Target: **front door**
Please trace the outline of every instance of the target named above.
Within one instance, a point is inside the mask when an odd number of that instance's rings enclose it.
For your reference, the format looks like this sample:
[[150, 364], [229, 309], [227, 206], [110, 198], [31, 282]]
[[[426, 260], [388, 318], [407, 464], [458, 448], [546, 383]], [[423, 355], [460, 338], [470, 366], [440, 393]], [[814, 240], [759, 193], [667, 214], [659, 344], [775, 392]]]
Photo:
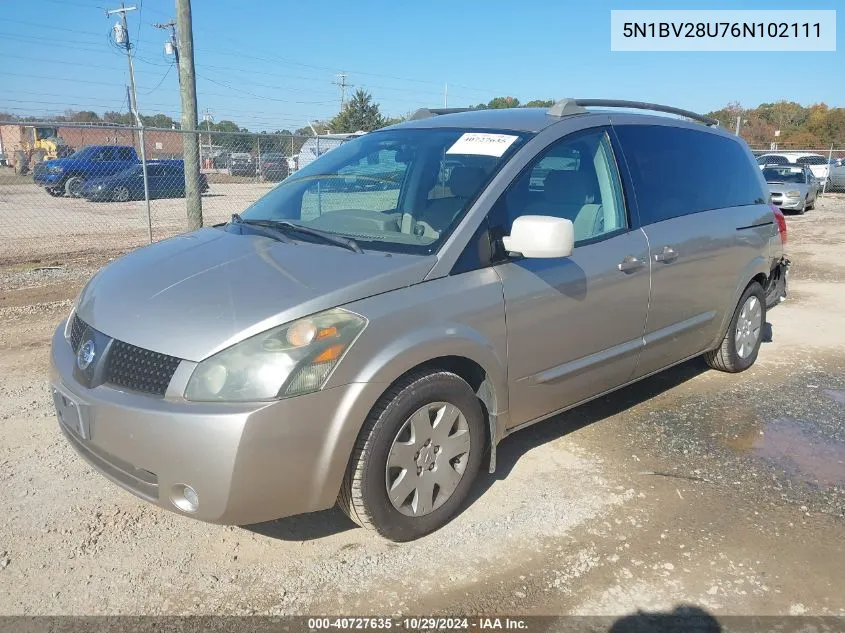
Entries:
[[610, 140], [604, 127], [569, 136], [549, 147], [516, 181], [492, 210], [491, 223], [502, 222], [507, 233], [514, 218], [524, 214], [549, 215], [571, 219], [575, 227], [575, 248], [571, 257], [556, 259], [512, 259], [495, 267], [502, 281], [505, 303], [508, 345], [510, 421], [513, 427], [575, 404], [627, 382], [633, 374], [642, 345], [642, 336], [648, 310], [650, 266], [647, 240], [641, 229], [632, 229]]

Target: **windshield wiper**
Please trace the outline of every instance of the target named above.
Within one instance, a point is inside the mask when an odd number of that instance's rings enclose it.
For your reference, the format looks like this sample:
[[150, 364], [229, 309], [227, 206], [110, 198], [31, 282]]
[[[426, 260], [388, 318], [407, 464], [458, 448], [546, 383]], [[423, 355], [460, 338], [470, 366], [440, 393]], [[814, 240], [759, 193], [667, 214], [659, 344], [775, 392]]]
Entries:
[[286, 221], [276, 220], [254, 220], [253, 222], [283, 230], [289, 233], [294, 232], [315, 237], [325, 243], [339, 246], [363, 255], [363, 251], [355, 240], [351, 238], [344, 237], [309, 227]]
[[259, 234], [284, 243], [295, 243], [292, 239], [282, 231], [270, 225], [249, 220], [244, 220], [238, 213], [233, 213], [230, 224], [238, 224], [250, 226], [253, 231]]
[[294, 232], [315, 237], [325, 243], [339, 246], [363, 255], [363, 251], [355, 240], [294, 223], [280, 220], [250, 219], [243, 219], [238, 213], [232, 213], [232, 223], [237, 224], [241, 223], [253, 226], [265, 227], [282, 231], [288, 234]]

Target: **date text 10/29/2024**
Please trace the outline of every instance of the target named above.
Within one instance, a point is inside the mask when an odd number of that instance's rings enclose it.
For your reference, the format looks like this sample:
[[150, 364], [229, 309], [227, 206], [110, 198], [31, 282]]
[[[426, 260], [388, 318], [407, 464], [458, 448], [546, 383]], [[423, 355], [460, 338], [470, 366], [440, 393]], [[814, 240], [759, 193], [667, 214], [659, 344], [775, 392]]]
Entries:
[[383, 617], [319, 617], [309, 618], [307, 623], [308, 629], [312, 631], [331, 630], [387, 630], [391, 629], [413, 631], [481, 630], [516, 630], [527, 631], [529, 628], [526, 620], [519, 618], [497, 617], [436, 617], [414, 616], [397, 618]]

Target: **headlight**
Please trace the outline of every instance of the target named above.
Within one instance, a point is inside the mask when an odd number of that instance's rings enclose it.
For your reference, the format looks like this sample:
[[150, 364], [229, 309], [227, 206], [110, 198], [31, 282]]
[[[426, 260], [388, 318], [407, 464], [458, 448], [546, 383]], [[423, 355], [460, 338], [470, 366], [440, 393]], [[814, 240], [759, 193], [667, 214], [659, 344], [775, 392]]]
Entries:
[[82, 294], [82, 290], [76, 297], [73, 302], [65, 324], [64, 334], [65, 340], [70, 341], [71, 337], [72, 323], [78, 304]]
[[330, 373], [367, 324], [366, 318], [342, 309], [332, 309], [272, 329], [243, 341], [200, 362], [193, 372], [185, 392], [185, 398], [192, 401], [248, 401], [267, 400], [303, 394], [319, 390], [325, 383]]
[[60, 166], [51, 166], [47, 168], [47, 172], [53, 174], [59, 174], [63, 172], [64, 168]]
[[799, 191], [789, 191], [784, 194], [788, 197], [800, 197], [800, 195], [801, 195]]

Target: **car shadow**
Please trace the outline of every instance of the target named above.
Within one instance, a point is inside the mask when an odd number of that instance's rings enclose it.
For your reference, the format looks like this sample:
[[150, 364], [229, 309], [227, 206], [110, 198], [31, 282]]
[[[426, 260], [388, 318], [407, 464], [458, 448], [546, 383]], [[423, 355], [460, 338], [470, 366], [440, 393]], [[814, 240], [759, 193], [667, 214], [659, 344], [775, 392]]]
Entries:
[[485, 471], [480, 473], [464, 508], [469, 506], [482, 496], [495, 481], [505, 479], [521, 458], [532, 449], [558, 439], [587, 426], [618, 414], [688, 381], [710, 369], [701, 356], [697, 357], [624, 388], [533, 425], [508, 436], [499, 443], [496, 454], [496, 472], [491, 474]]
[[722, 627], [716, 618], [704, 609], [693, 605], [680, 605], [671, 611], [648, 612], [642, 611], [623, 616], [614, 621], [608, 630], [608, 633], [718, 633], [722, 632]]
[[271, 521], [241, 527], [246, 530], [264, 536], [284, 541], [308, 541], [322, 538], [341, 533], [358, 527], [336, 506], [330, 509], [318, 512], [293, 516]]

